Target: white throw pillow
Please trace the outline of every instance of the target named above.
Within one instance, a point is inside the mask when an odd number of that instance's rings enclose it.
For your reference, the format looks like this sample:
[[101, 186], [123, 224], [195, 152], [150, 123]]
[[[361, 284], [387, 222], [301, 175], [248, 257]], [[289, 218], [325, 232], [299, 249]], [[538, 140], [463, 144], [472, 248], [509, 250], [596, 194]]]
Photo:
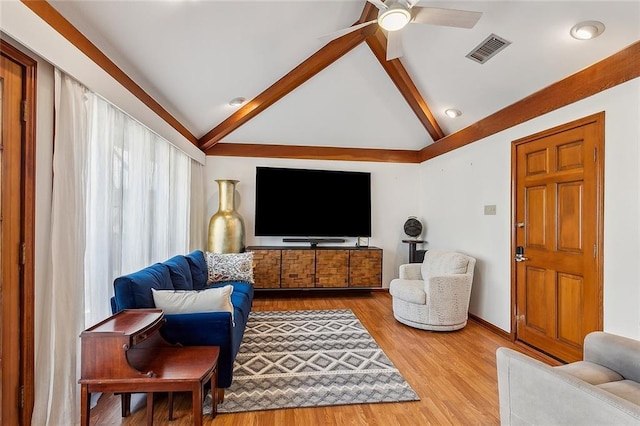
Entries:
[[168, 314], [206, 312], [230, 312], [233, 320], [233, 306], [231, 302], [231, 295], [233, 291], [233, 286], [229, 285], [223, 287], [206, 289], [201, 291], [177, 290], [160, 290], [152, 289], [152, 294], [156, 308], [161, 309]]

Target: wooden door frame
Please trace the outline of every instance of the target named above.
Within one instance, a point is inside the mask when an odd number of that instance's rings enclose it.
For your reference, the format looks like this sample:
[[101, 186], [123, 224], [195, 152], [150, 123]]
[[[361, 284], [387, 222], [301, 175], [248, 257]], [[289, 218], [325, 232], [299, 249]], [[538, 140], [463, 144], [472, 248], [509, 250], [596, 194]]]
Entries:
[[21, 397], [22, 401], [20, 412], [20, 424], [30, 426], [34, 403], [34, 342], [35, 266], [34, 248], [35, 244], [35, 183], [36, 113], [37, 61], [20, 51], [3, 40], [0, 40], [0, 53], [23, 67], [24, 75], [23, 98], [26, 102], [23, 122], [22, 159], [22, 179], [23, 187], [21, 195], [21, 200], [23, 212], [21, 237], [24, 244], [24, 262], [22, 270], [21, 312], [20, 325], [22, 329], [20, 348], [21, 353], [20, 362], [20, 382], [23, 389]]
[[517, 308], [516, 263], [514, 259], [516, 247], [516, 234], [515, 230], [516, 216], [516, 197], [517, 189], [516, 184], [517, 172], [516, 168], [517, 162], [516, 153], [518, 145], [589, 124], [595, 124], [597, 131], [598, 139], [596, 143], [597, 152], [596, 173], [596, 211], [597, 255], [596, 260], [597, 268], [596, 275], [599, 282], [598, 302], [598, 329], [603, 330], [603, 296], [604, 288], [603, 277], [604, 255], [604, 161], [605, 131], [605, 111], [598, 113], [512, 141], [511, 146], [511, 222], [510, 226], [511, 238], [510, 263], [511, 275], [511, 302], [510, 323], [511, 329], [509, 334], [511, 341], [515, 342], [517, 338], [517, 323], [516, 318]]

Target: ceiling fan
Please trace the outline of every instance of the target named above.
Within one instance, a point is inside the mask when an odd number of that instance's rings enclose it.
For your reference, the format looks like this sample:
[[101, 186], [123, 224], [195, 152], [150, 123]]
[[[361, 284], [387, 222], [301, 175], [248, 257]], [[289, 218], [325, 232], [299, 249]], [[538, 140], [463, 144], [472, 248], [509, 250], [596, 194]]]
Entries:
[[410, 23], [437, 25], [472, 29], [483, 14], [480, 12], [440, 8], [416, 6], [419, 0], [366, 0], [379, 9], [377, 18], [373, 20], [359, 24], [334, 32], [322, 37], [323, 40], [330, 41], [369, 25], [376, 23], [383, 29], [387, 31], [387, 60], [391, 60], [402, 56], [402, 43], [400, 30]]

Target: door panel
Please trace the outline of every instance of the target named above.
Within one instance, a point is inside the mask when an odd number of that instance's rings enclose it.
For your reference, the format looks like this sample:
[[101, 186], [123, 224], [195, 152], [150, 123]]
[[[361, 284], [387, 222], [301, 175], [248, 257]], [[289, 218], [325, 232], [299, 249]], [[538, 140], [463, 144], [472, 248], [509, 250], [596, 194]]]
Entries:
[[34, 357], [33, 317], [34, 305], [34, 274], [33, 247], [35, 222], [35, 112], [36, 62], [4, 41], [0, 39], [0, 84], [1, 88], [0, 127], [0, 240], [2, 238], [0, 272], [0, 326], [1, 330], [0, 347], [1, 380], [0, 393], [0, 414], [3, 424], [30, 425], [34, 395], [33, 375]]
[[526, 269], [526, 305], [525, 309], [527, 313], [526, 319], [528, 327], [535, 329], [543, 333], [547, 330], [547, 315], [545, 309], [547, 303], [544, 297], [547, 293], [545, 289], [547, 285], [546, 272], [544, 269], [532, 267]]
[[20, 308], [21, 268], [19, 262], [21, 238], [21, 135], [20, 105], [22, 100], [22, 69], [18, 64], [2, 56], [0, 60], [0, 83], [2, 94], [2, 129], [0, 145], [0, 180], [2, 184], [2, 195], [0, 199], [0, 234], [2, 241], [2, 261], [0, 265], [2, 279], [0, 296], [2, 311], [2, 337], [0, 341], [0, 361], [2, 369], [1, 406], [2, 419], [12, 419], [17, 423], [19, 418], [20, 356], [21, 330], [19, 326], [21, 317]]
[[558, 308], [558, 338], [566, 343], [576, 346], [581, 346], [583, 337], [580, 332], [582, 325], [582, 308], [582, 291], [584, 284], [582, 277], [564, 273], [557, 274]]
[[582, 209], [584, 204], [582, 195], [583, 191], [583, 186], [582, 182], [567, 182], [558, 185], [558, 204], [556, 220], [558, 226], [556, 243], [559, 251], [578, 253], [583, 252], [582, 239]]
[[514, 322], [516, 339], [567, 362], [582, 359], [582, 342], [588, 332], [602, 329], [602, 213], [604, 114], [599, 114], [514, 142], [513, 146], [514, 154], [514, 254], [519, 246], [523, 249], [522, 256], [513, 262]]
[[526, 209], [525, 222], [527, 224], [526, 231], [526, 246], [531, 247], [544, 248], [546, 245], [546, 234], [545, 230], [546, 216], [546, 200], [547, 198], [545, 185], [536, 187], [526, 188], [526, 198], [527, 202], [525, 208]]

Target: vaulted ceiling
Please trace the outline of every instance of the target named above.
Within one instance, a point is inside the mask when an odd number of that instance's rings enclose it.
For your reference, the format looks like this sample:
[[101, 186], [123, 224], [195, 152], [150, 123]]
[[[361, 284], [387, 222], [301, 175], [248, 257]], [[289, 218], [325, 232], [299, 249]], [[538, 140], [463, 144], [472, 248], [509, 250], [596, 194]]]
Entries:
[[[528, 113], [499, 117], [514, 103], [529, 99], [533, 113], [545, 113], [551, 106], [539, 107], [545, 96], [536, 94], [578, 72], [590, 70], [578, 80], [557, 87], [580, 91], [579, 81], [586, 85], [611, 66], [625, 68], [615, 84], [638, 75], [631, 66], [638, 63], [638, 41], [640, 37], [640, 1], [420, 1], [417, 5], [483, 12], [481, 18], [472, 30], [414, 23], [402, 29], [403, 57], [386, 61], [386, 34], [376, 25], [370, 25], [325, 44], [320, 37], [349, 26], [375, 19], [379, 9], [365, 0], [223, 1], [100, 1], [54, 1], [33, 3], [30, 7], [63, 32], [71, 31], [52, 15], [58, 12], [82, 34], [71, 38], [84, 37], [106, 57], [97, 59], [115, 70], [126, 85], [203, 151], [249, 155], [255, 146], [283, 157], [302, 148], [380, 150], [406, 158], [426, 149], [437, 152], [437, 141], [452, 139], [449, 135], [472, 132], [486, 117], [496, 116], [502, 121], [527, 119]], [[512, 43], [483, 65], [464, 57], [492, 33]], [[572, 26], [584, 20], [600, 20], [607, 27], [600, 37], [587, 41], [573, 39], [568, 33]], [[443, 113], [446, 108], [458, 108], [463, 114], [453, 120]], [[234, 108], [228, 105], [230, 99], [241, 96], [249, 102]], [[593, 65], [621, 51], [626, 52], [600, 67]], [[49, 4], [56, 9], [46, 13]]]

